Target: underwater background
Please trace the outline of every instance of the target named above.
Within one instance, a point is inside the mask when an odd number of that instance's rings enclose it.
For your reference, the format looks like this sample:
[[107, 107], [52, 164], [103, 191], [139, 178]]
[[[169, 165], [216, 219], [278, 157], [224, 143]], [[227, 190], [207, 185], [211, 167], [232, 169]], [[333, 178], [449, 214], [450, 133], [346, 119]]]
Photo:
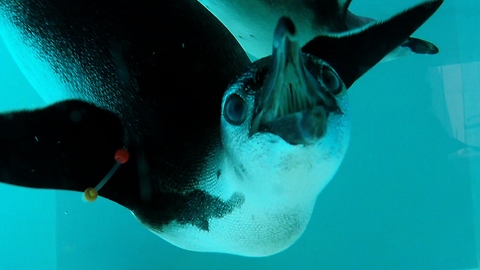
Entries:
[[[93, 203], [83, 203], [80, 193], [62, 191], [36, 190], [0, 184], [0, 269], [294, 269], [477, 269], [480, 257], [480, 150], [462, 146], [461, 142], [480, 148], [480, 2], [476, 0], [447, 1], [413, 36], [433, 42], [441, 49], [439, 55], [416, 55], [377, 65], [354, 84], [349, 91], [352, 114], [352, 132], [350, 146], [345, 159], [337, 174], [319, 196], [310, 224], [300, 240], [284, 252], [265, 258], [246, 258], [232, 255], [190, 252], [174, 247], [153, 234], [137, 222], [128, 210], [102, 198]], [[46, 105], [22, 74], [9, 54], [4, 43], [0, 40], [0, 112], [40, 107]], [[393, 1], [373, 0], [354, 0], [349, 9], [356, 14], [379, 19], [386, 18], [420, 1], [415, 0]]]

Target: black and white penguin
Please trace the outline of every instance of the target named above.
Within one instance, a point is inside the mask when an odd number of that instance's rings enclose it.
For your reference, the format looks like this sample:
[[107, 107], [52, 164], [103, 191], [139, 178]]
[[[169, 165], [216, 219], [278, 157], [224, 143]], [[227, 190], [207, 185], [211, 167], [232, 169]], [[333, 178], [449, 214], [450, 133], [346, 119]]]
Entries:
[[[318, 36], [302, 48], [295, 24], [288, 18], [279, 19], [274, 35], [273, 54], [250, 65], [247, 55], [225, 27], [195, 0], [157, 1], [101, 1], [5, 0], [0, 3], [1, 34], [33, 84], [49, 103], [49, 107], [0, 115], [0, 182], [29, 187], [85, 191], [85, 198], [93, 200], [98, 194], [128, 208], [141, 223], [168, 242], [188, 250], [227, 253], [248, 256], [268, 256], [286, 249], [300, 237], [308, 223], [317, 196], [335, 173], [346, 151], [349, 135], [349, 119], [346, 90], [363, 74], [408, 37], [434, 13], [443, 1], [433, 0], [414, 7], [384, 22], [374, 24], [360, 32], [338, 37]], [[228, 86], [236, 74], [240, 76]], [[37, 70], [29, 68], [30, 61]]]
[[[240, 1], [234, 0], [198, 0], [218, 18], [221, 22], [225, 24], [249, 55], [251, 59], [259, 59], [270, 55], [273, 38], [272, 33], [280, 17], [286, 16], [292, 19], [298, 29], [298, 40], [302, 46], [318, 35], [333, 35], [357, 30], [374, 23], [374, 19], [358, 16], [349, 11], [351, 0], [306, 0], [302, 1], [290, 0], [244, 0]], [[409, 37], [390, 53], [386, 55], [382, 61], [388, 61], [412, 54], [436, 54], [439, 50], [435, 45], [425, 40]]]

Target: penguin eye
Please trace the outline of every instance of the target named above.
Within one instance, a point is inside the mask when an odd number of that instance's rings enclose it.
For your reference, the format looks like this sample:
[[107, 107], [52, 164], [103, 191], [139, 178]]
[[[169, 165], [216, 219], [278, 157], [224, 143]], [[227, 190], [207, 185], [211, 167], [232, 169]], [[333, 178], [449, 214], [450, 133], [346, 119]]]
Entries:
[[332, 94], [337, 95], [341, 92], [342, 88], [342, 85], [338, 76], [334, 71], [329, 68], [325, 67], [324, 68], [322, 72], [322, 79], [324, 84]]
[[228, 122], [233, 125], [240, 125], [246, 120], [247, 116], [247, 112], [246, 105], [244, 101], [240, 96], [236, 94], [231, 94], [227, 99], [224, 108], [224, 116], [227, 122]]

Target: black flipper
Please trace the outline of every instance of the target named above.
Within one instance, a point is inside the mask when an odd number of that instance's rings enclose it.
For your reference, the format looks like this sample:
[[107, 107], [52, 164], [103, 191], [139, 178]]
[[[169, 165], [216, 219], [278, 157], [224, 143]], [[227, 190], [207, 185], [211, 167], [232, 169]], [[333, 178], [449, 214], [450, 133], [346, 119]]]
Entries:
[[402, 44], [401, 45], [402, 47], [406, 47], [410, 49], [413, 52], [419, 54], [437, 54], [439, 51], [438, 47], [430, 42], [421, 39], [410, 37]]
[[[0, 182], [26, 187], [77, 191], [82, 192], [89, 187], [95, 187], [110, 170], [115, 163], [114, 155], [117, 150], [124, 147], [124, 130], [120, 121], [116, 115], [87, 103], [78, 101], [68, 101], [55, 104], [43, 109], [5, 114], [0, 114]], [[132, 147], [127, 147], [130, 154], [129, 161], [121, 166], [101, 189], [99, 195], [115, 202], [135, 212], [136, 216], [152, 225], [161, 226], [175, 220], [181, 224], [191, 224], [203, 230], [208, 230], [209, 220], [213, 217], [221, 218], [243, 203], [243, 197], [235, 193], [226, 202], [197, 189], [181, 194], [164, 192], [148, 199], [151, 182], [145, 181], [149, 176], [142, 175], [142, 151], [135, 138], [129, 138]], [[191, 215], [197, 211], [201, 211], [202, 215]]]
[[[28, 187], [54, 189], [70, 190], [83, 192], [87, 187], [95, 187], [109, 171], [115, 163], [114, 154], [120, 148], [124, 147], [124, 133], [122, 125], [117, 116], [112, 113], [84, 102], [76, 101], [67, 101], [52, 105], [46, 108], [33, 111], [24, 111], [0, 115], [0, 181], [6, 183]], [[134, 149], [130, 149], [130, 159], [127, 163], [123, 164], [108, 182], [100, 191], [100, 195], [131, 209], [133, 205], [137, 205], [139, 200], [139, 184]]]
[[307, 53], [311, 54], [324, 60], [332, 66], [343, 80], [348, 89], [355, 81], [376, 64], [386, 55], [395, 48], [400, 45], [417, 29], [438, 9], [444, 0], [435, 0], [420, 4], [405, 11], [385, 21], [374, 24], [362, 31], [350, 35], [334, 37], [330, 36], [321, 36], [317, 37], [305, 45], [302, 50]]

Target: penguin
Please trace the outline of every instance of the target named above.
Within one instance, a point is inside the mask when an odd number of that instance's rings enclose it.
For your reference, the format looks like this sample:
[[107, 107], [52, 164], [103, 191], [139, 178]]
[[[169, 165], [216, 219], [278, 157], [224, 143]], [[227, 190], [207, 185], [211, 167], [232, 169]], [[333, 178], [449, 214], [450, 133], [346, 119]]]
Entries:
[[[260, 0], [237, 1], [233, 0], [197, 0], [213, 13], [231, 32], [249, 55], [252, 60], [260, 59], [270, 54], [273, 38], [271, 34], [279, 18], [283, 16], [288, 16], [294, 21], [299, 31], [299, 43], [304, 45], [316, 36], [323, 35], [334, 35], [346, 32], [354, 31], [376, 21], [371, 18], [358, 16], [348, 10], [351, 0], [309, 0], [305, 1], [279, 0], [274, 1]], [[435, 45], [427, 41], [411, 37], [409, 37], [381, 61], [385, 62], [413, 54], [435, 54], [440, 51]]]
[[297, 29], [292, 19], [281, 17], [274, 32], [272, 55], [250, 64], [246, 53], [221, 22], [195, 0], [149, 1], [128, 0], [119, 2], [85, 0], [74, 2], [43, 0], [3, 0], [0, 6], [3, 33], [6, 41], [20, 46], [10, 48], [19, 61], [36, 58], [40, 74], [29, 74], [47, 80], [49, 86], [34, 85], [50, 102], [46, 107], [0, 114], [0, 182], [21, 186], [83, 192], [85, 200], [94, 201], [97, 196], [102, 196], [128, 209], [146, 228], [177, 247], [198, 252], [216, 252], [257, 257], [273, 255], [291, 246], [302, 234], [310, 219], [316, 198], [337, 171], [348, 145], [349, 129], [347, 89], [370, 68], [406, 39], [438, 9], [444, 0], [426, 1], [383, 22], [375, 23], [361, 31], [343, 36], [318, 36], [302, 47]]

